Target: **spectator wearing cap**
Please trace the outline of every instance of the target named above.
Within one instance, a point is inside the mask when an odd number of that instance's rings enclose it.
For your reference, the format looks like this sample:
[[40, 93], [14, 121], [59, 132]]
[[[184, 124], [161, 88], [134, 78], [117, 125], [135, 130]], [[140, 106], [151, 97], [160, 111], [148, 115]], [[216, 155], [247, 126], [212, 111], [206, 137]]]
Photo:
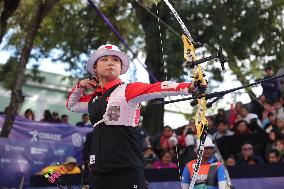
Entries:
[[61, 165], [54, 165], [48, 166], [42, 169], [38, 174], [44, 175], [44, 174], [48, 173], [51, 168], [53, 170], [60, 173], [61, 174], [77, 174], [81, 173], [81, 171], [79, 167], [77, 165], [77, 161], [74, 157], [70, 156], [66, 158], [65, 162]]
[[[261, 83], [261, 85], [263, 89], [262, 95], [264, 95], [267, 101], [273, 103], [279, 99], [280, 97], [281, 92], [280, 91], [280, 81], [277, 79], [272, 80], [266, 81]], [[272, 68], [272, 67], [267, 66], [265, 69], [265, 75], [264, 79], [266, 79], [270, 78], [274, 76], [274, 72]]]
[[[195, 187], [196, 188], [225, 189], [226, 187], [226, 179], [224, 167], [214, 156], [214, 151], [215, 145], [210, 137], [206, 137], [206, 139], [204, 145], [204, 151], [202, 159], [202, 163], [201, 163], [196, 182]], [[182, 181], [181, 183], [182, 189], [188, 189], [193, 175], [195, 165], [197, 160], [196, 159], [191, 161], [185, 166], [182, 176]]]

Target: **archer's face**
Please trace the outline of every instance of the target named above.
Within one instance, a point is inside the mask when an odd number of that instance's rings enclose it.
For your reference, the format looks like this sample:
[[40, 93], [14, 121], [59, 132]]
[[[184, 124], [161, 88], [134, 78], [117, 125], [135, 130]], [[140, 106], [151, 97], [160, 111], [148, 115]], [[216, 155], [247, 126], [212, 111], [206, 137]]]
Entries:
[[118, 78], [121, 73], [121, 60], [116, 56], [105, 56], [98, 59], [97, 62], [94, 67], [95, 71], [99, 77], [99, 78], [103, 78], [102, 77], [108, 80], [113, 80], [117, 78]]

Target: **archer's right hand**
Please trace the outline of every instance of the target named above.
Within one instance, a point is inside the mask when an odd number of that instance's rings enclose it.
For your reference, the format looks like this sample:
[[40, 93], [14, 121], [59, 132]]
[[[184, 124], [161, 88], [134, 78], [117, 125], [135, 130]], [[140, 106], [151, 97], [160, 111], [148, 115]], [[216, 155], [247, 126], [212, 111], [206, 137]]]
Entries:
[[84, 79], [79, 81], [79, 88], [88, 89], [93, 89], [97, 87], [98, 87], [98, 83], [94, 80], [92, 79], [91, 81], [88, 77], [88, 79]]

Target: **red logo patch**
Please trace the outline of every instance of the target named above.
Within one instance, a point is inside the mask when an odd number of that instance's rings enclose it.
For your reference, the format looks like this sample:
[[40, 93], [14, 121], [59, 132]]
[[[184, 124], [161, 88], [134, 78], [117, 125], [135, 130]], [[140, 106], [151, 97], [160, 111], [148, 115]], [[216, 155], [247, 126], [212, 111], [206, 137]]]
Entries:
[[108, 49], [112, 49], [112, 46], [110, 45], [105, 45], [105, 48]]

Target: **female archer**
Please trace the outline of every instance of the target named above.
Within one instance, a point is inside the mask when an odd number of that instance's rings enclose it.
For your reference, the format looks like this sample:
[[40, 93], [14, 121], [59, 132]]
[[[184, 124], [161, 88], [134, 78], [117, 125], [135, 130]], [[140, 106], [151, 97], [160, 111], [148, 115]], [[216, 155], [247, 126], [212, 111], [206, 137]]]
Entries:
[[[187, 95], [191, 92], [198, 90], [190, 83], [178, 83], [167, 81], [150, 84], [137, 82], [128, 84], [122, 83], [119, 76], [127, 72], [129, 65], [129, 60], [127, 55], [119, 50], [117, 46], [108, 44], [101, 46], [92, 54], [87, 62], [86, 68], [89, 73], [97, 79], [84, 79], [78, 82], [74, 87], [67, 100], [67, 106], [69, 110], [76, 112], [88, 112], [90, 116], [90, 120], [94, 128], [92, 135], [92, 139], [89, 164], [93, 174], [93, 184], [92, 189], [129, 189], [133, 188], [144, 189], [144, 163], [142, 151], [142, 145], [139, 140], [139, 133], [137, 126], [140, 114], [140, 104], [141, 102], [157, 98], [163, 98], [168, 96]], [[91, 94], [85, 94], [85, 90], [93, 89]]]

